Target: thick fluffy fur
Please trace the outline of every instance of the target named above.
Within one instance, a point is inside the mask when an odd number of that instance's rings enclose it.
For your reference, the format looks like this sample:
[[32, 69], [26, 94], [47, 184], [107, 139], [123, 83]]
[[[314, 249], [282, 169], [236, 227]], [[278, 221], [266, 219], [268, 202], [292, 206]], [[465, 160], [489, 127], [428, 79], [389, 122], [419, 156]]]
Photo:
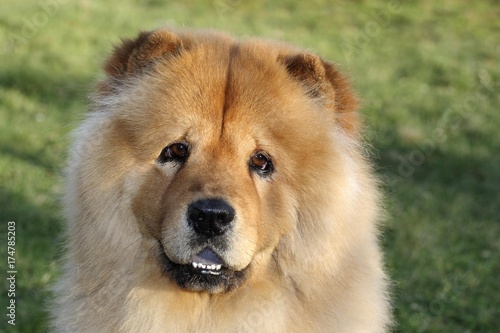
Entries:
[[[56, 298], [53, 311], [53, 327], [57, 332], [386, 332], [390, 319], [387, 286], [377, 241], [377, 223], [380, 215], [378, 191], [369, 166], [363, 157], [355, 99], [346, 80], [333, 65], [314, 55], [284, 44], [256, 39], [238, 41], [229, 36], [212, 32], [158, 30], [141, 34], [136, 40], [124, 40], [105, 65], [106, 77], [98, 86], [92, 111], [74, 134], [66, 177], [65, 205], [68, 222], [68, 249], [62, 277], [56, 287]], [[231, 205], [236, 213], [227, 233], [213, 238], [200, 238], [187, 221], [186, 212], [191, 203], [202, 198], [220, 198]], [[202, 248], [209, 248], [219, 256], [225, 270], [223, 274], [204, 284], [199, 282], [205, 275], [185, 273], [184, 269]], [[165, 148], [177, 141], [189, 146], [189, 156], [184, 160], [160, 160]], [[264, 174], [249, 166], [256, 152], [263, 152], [273, 169]]]

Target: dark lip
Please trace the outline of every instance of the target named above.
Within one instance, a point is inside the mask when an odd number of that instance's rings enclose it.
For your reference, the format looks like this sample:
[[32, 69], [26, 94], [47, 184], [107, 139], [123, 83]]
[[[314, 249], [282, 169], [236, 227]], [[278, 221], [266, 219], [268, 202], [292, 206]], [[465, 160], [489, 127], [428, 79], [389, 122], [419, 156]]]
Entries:
[[230, 269], [224, 263], [217, 273], [212, 275], [213, 271], [202, 269], [198, 269], [193, 267], [192, 263], [186, 264], [181, 264], [173, 262], [166, 254], [163, 245], [158, 240], [158, 258], [160, 263], [160, 267], [164, 275], [173, 280], [177, 285], [183, 289], [191, 291], [205, 291], [211, 293], [225, 293], [234, 290], [243, 284], [248, 275], [250, 265], [242, 270], [238, 271]]

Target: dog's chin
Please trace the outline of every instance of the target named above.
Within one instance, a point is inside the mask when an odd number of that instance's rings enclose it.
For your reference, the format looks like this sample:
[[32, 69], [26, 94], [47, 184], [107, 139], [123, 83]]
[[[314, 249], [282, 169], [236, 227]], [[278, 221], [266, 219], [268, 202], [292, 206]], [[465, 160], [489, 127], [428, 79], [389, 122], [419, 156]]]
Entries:
[[225, 293], [236, 289], [242, 285], [247, 277], [250, 265], [242, 270], [234, 270], [228, 267], [220, 257], [211, 250], [207, 248], [192, 257], [189, 263], [185, 264], [176, 263], [167, 256], [161, 242], [158, 242], [159, 248], [158, 255], [162, 270], [165, 275], [171, 279], [181, 288], [189, 291], [200, 292], [207, 292], [212, 294]]

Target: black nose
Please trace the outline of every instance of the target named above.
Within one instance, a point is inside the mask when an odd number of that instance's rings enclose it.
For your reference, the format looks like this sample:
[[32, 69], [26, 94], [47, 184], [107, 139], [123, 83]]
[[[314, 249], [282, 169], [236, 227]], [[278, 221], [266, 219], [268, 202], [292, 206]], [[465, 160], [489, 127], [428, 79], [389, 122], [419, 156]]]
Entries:
[[218, 199], [203, 199], [191, 203], [188, 209], [187, 216], [190, 224], [196, 232], [209, 238], [214, 236], [221, 235], [229, 229], [235, 215], [234, 209], [225, 201]]

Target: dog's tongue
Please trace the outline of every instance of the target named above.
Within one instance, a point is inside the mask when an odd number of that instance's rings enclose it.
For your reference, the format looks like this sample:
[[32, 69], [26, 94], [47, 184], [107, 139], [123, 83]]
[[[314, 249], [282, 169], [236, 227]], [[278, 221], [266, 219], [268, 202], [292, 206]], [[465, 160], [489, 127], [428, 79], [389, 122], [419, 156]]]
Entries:
[[222, 264], [222, 261], [217, 254], [213, 251], [207, 248], [202, 251], [196, 255], [193, 256], [190, 261], [192, 262], [201, 263], [207, 265], [218, 265]]

